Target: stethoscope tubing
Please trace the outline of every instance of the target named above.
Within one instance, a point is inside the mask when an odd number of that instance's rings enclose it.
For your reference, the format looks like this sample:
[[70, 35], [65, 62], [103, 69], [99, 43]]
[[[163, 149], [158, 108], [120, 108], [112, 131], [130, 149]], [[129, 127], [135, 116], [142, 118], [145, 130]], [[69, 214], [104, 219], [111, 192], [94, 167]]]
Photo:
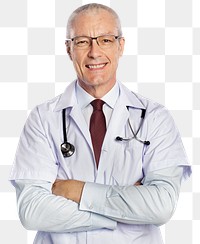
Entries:
[[[66, 124], [66, 109], [63, 109], [62, 112], [62, 116], [63, 134], [63, 138], [64, 142], [61, 145], [61, 151], [64, 157], [69, 157], [73, 155], [75, 151], [75, 146], [67, 141]], [[128, 119], [129, 126], [133, 135], [133, 136], [129, 138], [125, 138], [118, 136], [115, 138], [117, 142], [118, 141], [129, 141], [133, 139], [134, 139], [142, 143], [147, 146], [150, 145], [150, 141], [144, 141], [138, 138], [137, 135], [143, 125], [145, 117], [146, 111], [145, 109], [140, 109], [142, 110], [141, 114], [141, 118], [140, 123], [136, 132], [136, 134], [131, 126], [130, 119]]]

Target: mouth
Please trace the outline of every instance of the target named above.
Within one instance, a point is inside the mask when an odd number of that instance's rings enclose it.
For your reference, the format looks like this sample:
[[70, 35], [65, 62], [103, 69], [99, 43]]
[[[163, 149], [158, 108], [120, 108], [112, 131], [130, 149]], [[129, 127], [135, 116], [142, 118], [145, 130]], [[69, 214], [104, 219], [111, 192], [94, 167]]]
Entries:
[[103, 63], [101, 64], [91, 64], [85, 65], [85, 67], [91, 70], [100, 70], [104, 68], [107, 64], [108, 63]]

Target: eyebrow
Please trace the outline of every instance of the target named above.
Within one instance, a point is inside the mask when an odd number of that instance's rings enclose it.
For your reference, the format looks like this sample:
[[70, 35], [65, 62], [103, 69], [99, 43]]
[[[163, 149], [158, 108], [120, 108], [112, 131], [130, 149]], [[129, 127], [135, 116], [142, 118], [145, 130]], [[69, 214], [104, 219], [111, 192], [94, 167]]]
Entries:
[[[107, 35], [119, 35], [117, 34], [112, 33], [114, 32], [111, 32], [107, 33], [103, 33], [99, 34], [96, 36], [95, 37]], [[81, 35], [74, 35], [75, 37], [78, 36], [93, 37], [94, 36], [90, 36], [83, 34], [79, 34]]]

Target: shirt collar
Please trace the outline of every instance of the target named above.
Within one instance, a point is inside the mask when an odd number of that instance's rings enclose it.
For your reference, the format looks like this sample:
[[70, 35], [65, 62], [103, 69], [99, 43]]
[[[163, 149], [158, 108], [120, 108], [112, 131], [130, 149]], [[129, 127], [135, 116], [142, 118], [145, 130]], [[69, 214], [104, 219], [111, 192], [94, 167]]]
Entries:
[[[76, 91], [77, 101], [81, 109], [83, 109], [91, 103], [95, 98], [88, 93], [76, 82]], [[114, 106], [118, 98], [119, 94], [119, 86], [118, 82], [116, 82], [112, 89], [104, 96], [101, 98], [106, 104], [112, 108], [114, 108]]]

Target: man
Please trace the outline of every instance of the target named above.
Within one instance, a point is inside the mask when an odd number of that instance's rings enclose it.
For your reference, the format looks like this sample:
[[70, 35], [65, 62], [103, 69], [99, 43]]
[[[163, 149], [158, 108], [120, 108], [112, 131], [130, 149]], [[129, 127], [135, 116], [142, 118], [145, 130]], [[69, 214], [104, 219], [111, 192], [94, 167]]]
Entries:
[[125, 41], [122, 34], [119, 18], [113, 10], [103, 5], [97, 4], [88, 4], [74, 11], [68, 21], [66, 47], [77, 74], [77, 80], [71, 83], [63, 94], [35, 108], [31, 113], [25, 125], [20, 141], [11, 175], [11, 179], [16, 189], [19, 214], [21, 221], [25, 228], [38, 231], [34, 244], [46, 243], [65, 244], [89, 243], [94, 244], [126, 244], [130, 243], [139, 244], [161, 244], [162, 240], [158, 226], [164, 224], [171, 218], [176, 206], [182, 178], [186, 178], [191, 173], [179, 134], [170, 115], [164, 107], [131, 92], [116, 79], [116, 73], [119, 59], [122, 55]]

